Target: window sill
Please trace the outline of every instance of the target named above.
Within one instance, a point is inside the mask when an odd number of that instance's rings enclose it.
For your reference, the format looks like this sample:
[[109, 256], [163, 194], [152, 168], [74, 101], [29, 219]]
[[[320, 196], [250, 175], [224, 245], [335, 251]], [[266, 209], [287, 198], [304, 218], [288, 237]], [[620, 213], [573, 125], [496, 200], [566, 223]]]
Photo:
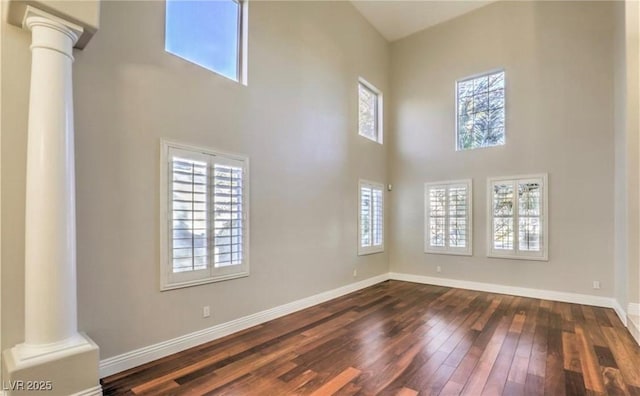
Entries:
[[171, 283], [164, 280], [160, 288], [161, 291], [166, 291], [189, 287], [218, 282], [250, 276], [248, 271], [244, 271], [242, 272], [236, 273], [219, 276], [211, 277], [189, 281]]
[[379, 247], [377, 248], [372, 248], [364, 250], [359, 250], [358, 252], [358, 256], [362, 256], [380, 253], [382, 253], [384, 252], [384, 248]]
[[549, 261], [548, 257], [546, 254], [542, 256], [523, 255], [505, 254], [501, 254], [491, 253], [486, 255], [488, 258], [505, 259], [519, 260], [538, 261]]
[[427, 254], [449, 255], [466, 256], [471, 256], [473, 255], [472, 251], [457, 251], [441, 250], [425, 249], [424, 253]]

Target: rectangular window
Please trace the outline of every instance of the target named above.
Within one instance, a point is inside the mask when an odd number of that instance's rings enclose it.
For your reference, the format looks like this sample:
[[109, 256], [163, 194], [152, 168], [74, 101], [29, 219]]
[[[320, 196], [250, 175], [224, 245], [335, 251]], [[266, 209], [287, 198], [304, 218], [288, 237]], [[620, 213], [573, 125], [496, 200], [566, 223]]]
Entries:
[[459, 80], [456, 84], [456, 130], [457, 150], [463, 150], [504, 145], [505, 141], [505, 71], [499, 71]]
[[382, 144], [383, 128], [382, 129], [383, 122], [382, 118], [383, 112], [383, 97], [381, 92], [371, 84], [360, 77], [358, 85], [359, 109], [359, 117], [358, 121], [359, 131], [359, 135], [363, 136], [378, 143]]
[[358, 254], [362, 255], [380, 252], [384, 251], [384, 187], [382, 184], [361, 180], [359, 183], [359, 228], [358, 233], [359, 237]]
[[430, 183], [425, 183], [425, 253], [472, 255], [472, 180], [463, 180], [461, 181], [453, 181]]
[[210, 150], [162, 141], [161, 186], [161, 218], [165, 219], [161, 227], [162, 247], [161, 289], [165, 290], [240, 277], [249, 275], [248, 248], [248, 161], [246, 157], [218, 153]]
[[506, 258], [540, 260], [547, 260], [548, 256], [547, 229], [548, 222], [547, 203], [547, 174], [526, 176], [499, 178], [491, 178], [488, 183], [489, 195], [489, 256]]
[[166, 0], [165, 40], [165, 51], [233, 80], [246, 83], [246, 26], [247, 2], [238, 0], [200, 1]]

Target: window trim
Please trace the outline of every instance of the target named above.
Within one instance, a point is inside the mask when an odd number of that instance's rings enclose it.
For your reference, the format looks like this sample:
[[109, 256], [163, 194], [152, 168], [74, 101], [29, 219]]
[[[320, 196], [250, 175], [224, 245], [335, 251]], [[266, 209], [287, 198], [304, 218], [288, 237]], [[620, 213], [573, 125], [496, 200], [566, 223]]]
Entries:
[[[504, 67], [499, 67], [483, 72], [478, 73], [464, 77], [455, 81], [454, 86], [455, 97], [454, 108], [455, 109], [454, 116], [455, 117], [454, 122], [455, 128], [454, 132], [455, 136], [454, 143], [454, 150], [457, 152], [465, 152], [475, 150], [488, 149], [506, 146], [507, 142], [507, 95], [506, 72]], [[503, 108], [504, 114], [504, 123], [503, 128], [504, 144], [500, 145], [488, 146], [465, 149], [461, 149], [458, 144], [459, 142], [459, 107], [458, 84], [470, 80], [500, 72], [504, 73], [504, 97], [503, 95], [504, 104]]]
[[[549, 231], [548, 191], [549, 189], [547, 173], [509, 176], [491, 177], [487, 178], [487, 257], [495, 258], [521, 260], [544, 261], [548, 261]], [[542, 248], [540, 252], [534, 252], [520, 251], [518, 247], [519, 241], [519, 231], [518, 227], [519, 211], [517, 188], [518, 183], [527, 181], [542, 181], [542, 192], [541, 197], [543, 202], [541, 206], [542, 214], [540, 218], [542, 222], [542, 227], [540, 241]], [[515, 187], [514, 192], [514, 249], [504, 252], [493, 248], [493, 191], [492, 186], [497, 182], [513, 182]]]
[[[358, 256], [366, 255], [384, 252], [385, 238], [385, 191], [384, 184], [363, 179], [359, 179], [357, 195], [358, 204], [357, 225], [357, 252]], [[362, 207], [361, 190], [363, 186], [367, 186], [378, 189], [382, 192], [382, 233], [381, 240], [383, 242], [379, 245], [375, 245], [363, 247], [361, 238], [362, 234], [362, 221], [361, 217], [362, 213]]]
[[[423, 194], [424, 204], [424, 221], [423, 225], [424, 239], [424, 253], [431, 254], [439, 254], [452, 255], [469, 256], [473, 256], [473, 184], [472, 179], [462, 179], [460, 180], [455, 180], [435, 182], [428, 182], [424, 183], [424, 190]], [[448, 192], [449, 187], [456, 185], [467, 185], [467, 232], [468, 230], [467, 245], [465, 248], [452, 247], [448, 246], [442, 247], [435, 247], [430, 245], [429, 229], [430, 209], [430, 203], [428, 199], [428, 193], [432, 187], [446, 187]], [[450, 217], [446, 209], [445, 224], [445, 228], [448, 232], [448, 226]], [[447, 234], [446, 245], [448, 245], [448, 233]], [[447, 209], [449, 200], [447, 194]]]
[[[166, 139], [160, 139], [160, 253], [160, 290], [165, 291], [250, 276], [250, 159], [246, 156], [227, 152], [201, 146], [189, 145]], [[169, 228], [169, 211], [170, 207], [168, 183], [170, 170], [168, 166], [170, 159], [169, 153], [171, 149], [193, 153], [194, 156], [201, 155], [222, 157], [222, 162], [242, 162], [244, 171], [243, 186], [243, 208], [245, 220], [243, 232], [243, 262], [239, 271], [230, 272], [228, 268], [223, 268], [214, 274], [214, 268], [210, 267], [206, 270], [201, 270], [184, 273], [175, 276], [172, 272], [173, 265], [169, 253], [171, 246]], [[170, 278], [179, 278], [174, 281]]]
[[372, 84], [360, 76], [358, 79], [358, 88], [362, 85], [366, 89], [370, 91], [375, 94], [377, 98], [376, 102], [376, 139], [373, 139], [361, 133], [360, 128], [360, 102], [359, 89], [358, 92], [358, 121], [357, 123], [358, 135], [376, 143], [383, 144], [383, 134], [384, 130], [383, 125], [383, 119], [384, 121], [383, 112], [384, 108], [383, 103], [383, 95], [382, 91]]
[[202, 68], [228, 80], [236, 82], [246, 86], [248, 85], [248, 24], [249, 0], [228, 0], [238, 4], [237, 59], [236, 72], [234, 78], [225, 75], [216, 70], [205, 66], [191, 59], [186, 58], [181, 55], [168, 50], [167, 47], [167, 23], [168, 1], [165, 2], [165, 15], [164, 38], [165, 39], [164, 50], [167, 53]]

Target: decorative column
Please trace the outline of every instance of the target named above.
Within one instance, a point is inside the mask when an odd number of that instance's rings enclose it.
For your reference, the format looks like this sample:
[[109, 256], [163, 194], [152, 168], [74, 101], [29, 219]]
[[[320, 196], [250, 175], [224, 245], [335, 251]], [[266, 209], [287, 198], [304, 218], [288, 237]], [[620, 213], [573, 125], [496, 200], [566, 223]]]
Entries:
[[[27, 7], [22, 26], [32, 32], [32, 60], [28, 130], [26, 196], [25, 275], [25, 341], [11, 349], [7, 361], [9, 375], [15, 381], [47, 381], [54, 394], [101, 394], [98, 379], [98, 347], [85, 335], [77, 332], [75, 178], [72, 76], [73, 48], [83, 31], [82, 27], [32, 7]], [[10, 395], [31, 394], [20, 389], [9, 390]]]
[[32, 33], [32, 62], [29, 110], [26, 194], [25, 278], [25, 349], [39, 350], [48, 345], [63, 344], [73, 344], [77, 342], [75, 183], [73, 106], [72, 87], [72, 49], [82, 31], [81, 27], [66, 23], [31, 12], [26, 16], [25, 25]]

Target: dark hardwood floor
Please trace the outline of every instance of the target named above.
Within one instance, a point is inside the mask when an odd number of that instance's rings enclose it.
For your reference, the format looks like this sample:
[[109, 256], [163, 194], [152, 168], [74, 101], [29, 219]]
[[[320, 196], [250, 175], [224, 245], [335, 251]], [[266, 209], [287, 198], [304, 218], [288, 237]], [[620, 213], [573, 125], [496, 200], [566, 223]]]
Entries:
[[329, 395], [373, 394], [394, 395], [603, 395], [640, 395], [640, 349], [611, 309], [394, 281], [389, 281], [104, 379], [104, 395], [281, 395], [298, 394]]

